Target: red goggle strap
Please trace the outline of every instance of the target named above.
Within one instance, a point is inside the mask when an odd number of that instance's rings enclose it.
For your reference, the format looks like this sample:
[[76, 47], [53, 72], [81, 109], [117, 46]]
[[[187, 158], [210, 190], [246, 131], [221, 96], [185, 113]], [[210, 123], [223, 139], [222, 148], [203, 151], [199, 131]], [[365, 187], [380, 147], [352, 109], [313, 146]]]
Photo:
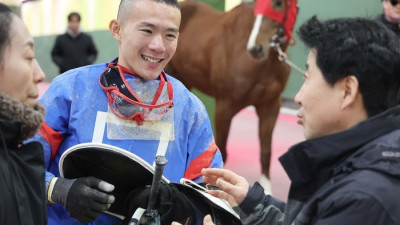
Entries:
[[152, 109], [153, 108], [159, 108], [164, 106], [169, 105], [173, 102], [170, 100], [167, 101], [159, 104], [148, 104], [141, 102], [136, 101], [129, 98], [117, 90], [110, 90], [112, 91], [107, 91], [122, 98], [126, 101], [130, 103], [131, 104], [137, 105], [143, 107]]

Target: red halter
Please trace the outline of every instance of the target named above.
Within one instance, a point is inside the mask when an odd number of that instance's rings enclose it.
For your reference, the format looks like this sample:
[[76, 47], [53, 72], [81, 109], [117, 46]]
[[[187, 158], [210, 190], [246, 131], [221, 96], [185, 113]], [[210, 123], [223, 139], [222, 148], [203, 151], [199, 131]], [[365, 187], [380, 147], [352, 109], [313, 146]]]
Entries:
[[296, 20], [298, 12], [297, 0], [285, 0], [285, 10], [281, 12], [278, 12], [273, 9], [271, 0], [258, 0], [254, 9], [254, 14], [257, 15], [261, 14], [264, 16], [276, 21], [282, 25], [285, 32], [284, 37], [287, 42], [292, 45], [294, 44], [295, 40], [292, 33]]

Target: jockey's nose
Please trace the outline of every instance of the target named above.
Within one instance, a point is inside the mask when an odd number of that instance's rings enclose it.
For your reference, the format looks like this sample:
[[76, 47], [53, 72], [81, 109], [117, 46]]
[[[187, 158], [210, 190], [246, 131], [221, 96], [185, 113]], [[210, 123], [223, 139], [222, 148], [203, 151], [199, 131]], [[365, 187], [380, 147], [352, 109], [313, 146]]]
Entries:
[[158, 52], [162, 52], [165, 51], [166, 48], [165, 47], [164, 40], [162, 36], [160, 35], [155, 35], [152, 39], [150, 43], [149, 42], [149, 47], [150, 49]]

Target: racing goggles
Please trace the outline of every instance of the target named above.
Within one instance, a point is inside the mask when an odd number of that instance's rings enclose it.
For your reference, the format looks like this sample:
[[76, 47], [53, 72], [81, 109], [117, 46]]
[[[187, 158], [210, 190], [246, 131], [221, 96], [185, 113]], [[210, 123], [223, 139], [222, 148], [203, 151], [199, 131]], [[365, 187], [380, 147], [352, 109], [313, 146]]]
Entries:
[[[173, 91], [172, 84], [168, 82], [164, 72], [161, 73], [158, 87], [155, 93], [151, 94], [152, 98], [142, 101], [139, 97], [133, 90], [131, 86], [127, 81], [124, 75], [124, 72], [136, 76], [127, 69], [114, 63], [110, 63], [103, 73], [100, 75], [99, 80], [100, 87], [104, 90], [107, 96], [109, 105], [113, 113], [120, 118], [126, 120], [134, 120], [138, 125], [142, 125], [145, 122], [149, 122], [159, 120], [163, 115], [167, 113], [169, 109], [173, 107]], [[161, 95], [167, 91], [168, 97], [160, 98]], [[166, 102], [158, 103], [165, 98]], [[143, 96], [149, 95], [149, 93], [144, 93]], [[167, 90], [163, 92], [165, 85]], [[146, 81], [137, 77], [138, 80]]]

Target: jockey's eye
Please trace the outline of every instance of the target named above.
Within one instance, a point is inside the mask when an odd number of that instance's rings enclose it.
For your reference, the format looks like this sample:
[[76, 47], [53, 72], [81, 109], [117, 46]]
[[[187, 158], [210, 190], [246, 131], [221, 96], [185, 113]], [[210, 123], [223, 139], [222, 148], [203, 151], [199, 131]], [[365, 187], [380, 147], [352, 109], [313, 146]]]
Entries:
[[149, 29], [141, 29], [142, 32], [150, 34], [153, 32]]

